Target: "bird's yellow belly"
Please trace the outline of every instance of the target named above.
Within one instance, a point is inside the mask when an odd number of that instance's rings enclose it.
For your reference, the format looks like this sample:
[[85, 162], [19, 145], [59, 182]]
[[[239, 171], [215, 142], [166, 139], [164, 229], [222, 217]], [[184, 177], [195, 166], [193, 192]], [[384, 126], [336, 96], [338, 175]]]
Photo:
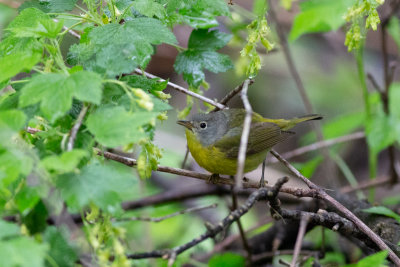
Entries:
[[[188, 146], [191, 153], [193, 157], [199, 165], [208, 171], [215, 174], [235, 175], [237, 171], [237, 158], [228, 158], [217, 148], [211, 146], [207, 147], [203, 147], [196, 139], [190, 131], [186, 133], [188, 142]], [[267, 155], [268, 151], [264, 151], [257, 154], [251, 155], [246, 157], [244, 172], [248, 172], [255, 169], [260, 165]]]

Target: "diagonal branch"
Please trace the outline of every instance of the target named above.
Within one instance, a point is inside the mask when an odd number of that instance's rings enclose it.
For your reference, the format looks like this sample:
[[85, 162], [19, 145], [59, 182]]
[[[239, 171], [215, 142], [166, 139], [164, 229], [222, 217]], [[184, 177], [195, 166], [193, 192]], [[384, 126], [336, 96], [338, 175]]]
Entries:
[[293, 174], [299, 178], [311, 189], [317, 190], [320, 195], [321, 199], [323, 199], [329, 203], [339, 211], [346, 216], [345, 217], [351, 221], [365, 234], [382, 250], [387, 250], [389, 254], [389, 258], [398, 266], [400, 266], [400, 259], [385, 243], [378, 235], [374, 232], [362, 221], [349, 210], [319, 187], [305, 177], [295, 168], [287, 161], [283, 158], [275, 151], [271, 149], [271, 153], [290, 170]]
[[[191, 91], [183, 87], [168, 81], [167, 85], [174, 89], [178, 91], [196, 98], [202, 101], [212, 105], [218, 108], [219, 109], [225, 109], [226, 107], [225, 105], [221, 104], [201, 95]], [[166, 81], [165, 80], [159, 77], [141, 70], [137, 68], [134, 72], [138, 74], [146, 76], [147, 78], [151, 78], [151, 79], [155, 78], [159, 78], [161, 82], [162, 81]]]
[[[347, 142], [359, 139], [365, 138], [365, 133], [360, 131], [361, 132], [356, 132], [351, 134], [331, 139], [321, 141], [302, 147], [293, 150], [285, 153], [283, 153], [282, 157], [286, 159], [289, 159], [309, 152], [320, 149], [324, 147], [329, 147], [340, 143]], [[272, 157], [268, 159], [269, 164], [270, 163], [275, 163], [280, 161], [276, 158], [272, 158]]]
[[81, 110], [79, 114], [75, 124], [71, 130], [70, 132], [70, 136], [67, 145], [67, 151], [71, 151], [74, 147], [74, 143], [78, 132], [82, 124], [84, 118], [87, 112], [89, 107], [88, 105], [84, 105]]

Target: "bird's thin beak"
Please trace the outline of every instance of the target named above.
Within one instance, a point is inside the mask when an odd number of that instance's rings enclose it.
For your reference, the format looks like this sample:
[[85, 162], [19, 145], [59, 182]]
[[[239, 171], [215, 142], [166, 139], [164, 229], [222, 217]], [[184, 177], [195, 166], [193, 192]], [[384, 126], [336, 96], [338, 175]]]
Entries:
[[193, 126], [193, 124], [189, 121], [188, 121], [181, 120], [177, 121], [177, 124], [181, 125], [185, 127], [190, 130], [192, 130]]

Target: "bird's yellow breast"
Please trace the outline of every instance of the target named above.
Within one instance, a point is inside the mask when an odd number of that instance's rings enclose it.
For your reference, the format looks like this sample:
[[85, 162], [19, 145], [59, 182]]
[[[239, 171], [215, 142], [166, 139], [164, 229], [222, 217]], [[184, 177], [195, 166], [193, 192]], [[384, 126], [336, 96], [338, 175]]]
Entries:
[[[224, 153], [217, 148], [212, 145], [206, 147], [201, 144], [191, 130], [186, 130], [186, 134], [188, 146], [191, 153], [193, 157], [199, 165], [208, 171], [214, 174], [218, 174], [235, 175], [237, 171], [237, 158], [230, 158], [226, 157]], [[266, 157], [268, 150], [249, 156], [246, 157], [244, 172], [248, 172], [258, 167]]]

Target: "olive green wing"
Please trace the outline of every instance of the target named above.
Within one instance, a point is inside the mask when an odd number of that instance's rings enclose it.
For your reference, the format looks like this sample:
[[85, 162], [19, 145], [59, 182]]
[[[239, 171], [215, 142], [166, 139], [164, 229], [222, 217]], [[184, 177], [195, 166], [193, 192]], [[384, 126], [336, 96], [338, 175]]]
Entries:
[[[278, 143], [284, 141], [290, 136], [294, 134], [294, 132], [282, 131], [279, 126], [273, 123], [267, 122], [259, 122], [255, 123], [252, 123], [250, 132], [248, 142], [246, 153], [247, 156], [255, 154], [267, 150], [271, 148]], [[237, 158], [240, 144], [240, 140], [242, 132], [242, 127], [235, 127], [227, 132], [221, 139], [214, 144], [220, 151], [225, 153], [228, 158]]]

